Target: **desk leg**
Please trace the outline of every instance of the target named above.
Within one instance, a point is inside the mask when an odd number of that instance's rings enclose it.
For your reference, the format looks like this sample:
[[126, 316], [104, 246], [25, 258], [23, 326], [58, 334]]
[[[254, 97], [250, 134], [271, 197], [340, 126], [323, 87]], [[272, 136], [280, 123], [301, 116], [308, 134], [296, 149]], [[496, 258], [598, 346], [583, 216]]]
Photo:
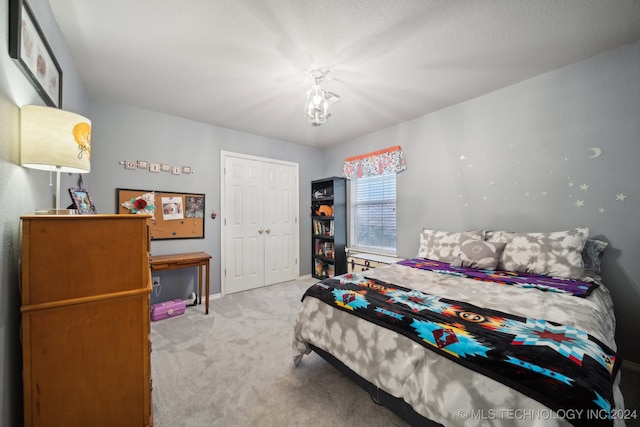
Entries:
[[210, 283], [210, 262], [208, 259], [206, 262], [206, 279], [205, 277], [206, 283], [206, 294], [205, 299], [206, 297], [206, 309], [205, 314], [209, 314], [209, 303]]
[[198, 297], [199, 299], [198, 304], [201, 304], [202, 302], [202, 286], [203, 280], [202, 282], [203, 276], [203, 271], [202, 271], [204, 264], [202, 264], [198, 266], [199, 277], [198, 282], [199, 287], [198, 290]]

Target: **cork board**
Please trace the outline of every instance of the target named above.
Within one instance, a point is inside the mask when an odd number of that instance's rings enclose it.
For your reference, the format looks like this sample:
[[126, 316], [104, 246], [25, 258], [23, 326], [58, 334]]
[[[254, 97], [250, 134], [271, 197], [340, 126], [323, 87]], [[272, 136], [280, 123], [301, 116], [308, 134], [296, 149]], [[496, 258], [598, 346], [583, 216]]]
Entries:
[[151, 240], [182, 239], [193, 239], [204, 238], [205, 195], [201, 193], [188, 193], [116, 188], [116, 212], [120, 214], [143, 213], [151, 214], [152, 218], [148, 219]]

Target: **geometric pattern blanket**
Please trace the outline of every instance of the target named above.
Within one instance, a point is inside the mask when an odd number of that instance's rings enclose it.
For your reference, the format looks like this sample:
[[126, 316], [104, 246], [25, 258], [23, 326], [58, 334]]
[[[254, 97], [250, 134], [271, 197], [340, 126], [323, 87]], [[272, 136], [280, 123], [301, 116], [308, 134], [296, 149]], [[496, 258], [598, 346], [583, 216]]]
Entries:
[[470, 278], [480, 281], [488, 281], [501, 284], [517, 286], [525, 288], [534, 288], [544, 291], [571, 294], [575, 296], [584, 297], [588, 296], [593, 290], [599, 286], [597, 283], [588, 283], [575, 280], [525, 273], [506, 271], [483, 270], [479, 269], [462, 267], [455, 267], [447, 263], [428, 259], [418, 258], [416, 259], [409, 259], [398, 262], [398, 264], [420, 269], [433, 271], [438, 273]]
[[302, 298], [314, 297], [330, 305], [408, 337], [426, 348], [462, 365], [494, 379], [540, 402], [557, 413], [572, 415], [569, 421], [577, 425], [611, 425], [610, 413], [613, 408], [613, 383], [621, 362], [613, 351], [597, 339], [576, 328], [541, 319], [521, 317], [449, 299], [365, 277], [361, 274], [346, 274], [323, 280], [308, 288]]

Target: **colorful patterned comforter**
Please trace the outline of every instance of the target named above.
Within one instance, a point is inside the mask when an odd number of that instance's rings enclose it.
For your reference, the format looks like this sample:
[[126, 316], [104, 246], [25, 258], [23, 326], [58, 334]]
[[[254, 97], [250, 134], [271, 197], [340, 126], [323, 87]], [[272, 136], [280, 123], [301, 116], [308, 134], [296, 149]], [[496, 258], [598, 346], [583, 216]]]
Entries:
[[[610, 407], [622, 408], [622, 401], [618, 387], [612, 382], [617, 370], [613, 332], [615, 328], [610, 297], [604, 286], [594, 287], [589, 298], [577, 298], [569, 294], [544, 292], [540, 289], [487, 282], [468, 277], [396, 264], [366, 272], [368, 278], [343, 276], [339, 279], [331, 279], [309, 288], [295, 324], [294, 359], [298, 364], [311, 343], [335, 356], [361, 376], [392, 395], [402, 398], [423, 416], [446, 425], [553, 425], [584, 424], [607, 425], [606, 413]], [[500, 357], [505, 347], [515, 350]], [[488, 332], [491, 337], [481, 336], [479, 332]], [[366, 310], [373, 315], [365, 319]], [[534, 353], [544, 357], [536, 360]], [[370, 292], [375, 287], [382, 292]]]

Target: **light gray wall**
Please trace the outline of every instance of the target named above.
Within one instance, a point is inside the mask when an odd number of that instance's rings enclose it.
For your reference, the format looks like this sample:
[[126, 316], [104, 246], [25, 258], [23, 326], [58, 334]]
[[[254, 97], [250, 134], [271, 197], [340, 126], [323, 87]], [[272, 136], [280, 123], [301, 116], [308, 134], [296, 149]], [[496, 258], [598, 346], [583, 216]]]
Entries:
[[[310, 256], [311, 238], [307, 231], [311, 229], [310, 216], [310, 180], [322, 178], [322, 151], [300, 145], [205, 124], [142, 109], [91, 98], [89, 112], [92, 123], [92, 171], [84, 179], [85, 185], [92, 195], [99, 213], [116, 213], [116, 188], [205, 193], [205, 239], [156, 240], [151, 243], [152, 255], [183, 252], [205, 251], [213, 256], [211, 272], [211, 293], [220, 293], [220, 236], [221, 216], [212, 221], [209, 214], [214, 210], [220, 214], [220, 151], [228, 151], [298, 163], [300, 176], [299, 193], [300, 233], [300, 271], [302, 275], [311, 273]], [[160, 272], [161, 291], [152, 293], [152, 301], [186, 297], [197, 282], [197, 272], [193, 269]], [[146, 160], [150, 162], [191, 166], [195, 173], [190, 175], [173, 175], [165, 172], [153, 173], [143, 169], [127, 170], [118, 162], [127, 160]]]
[[[420, 228], [455, 230], [481, 228], [520, 231], [557, 231], [582, 226], [590, 227], [590, 235], [610, 242], [603, 259], [603, 278], [613, 297], [618, 324], [617, 342], [623, 358], [640, 364], [640, 343], [637, 339], [637, 326], [640, 322], [640, 229], [640, 167], [640, 43], [637, 42], [472, 100], [332, 148], [326, 152], [326, 175], [341, 174], [343, 158], [394, 145], [401, 145], [406, 154], [407, 170], [399, 174], [397, 182], [398, 256], [413, 257], [418, 252]], [[601, 156], [593, 158], [594, 146], [601, 150]], [[615, 199], [618, 194], [624, 194], [624, 200]]]
[[[639, 243], [640, 179], [636, 163], [640, 158], [639, 101], [640, 48], [636, 43], [494, 93], [324, 151], [98, 100], [89, 100], [46, 0], [29, 1], [63, 70], [63, 108], [89, 117], [93, 123], [92, 172], [84, 177], [100, 213], [115, 213], [115, 187], [205, 192], [208, 212], [220, 209], [220, 150], [224, 150], [296, 162], [300, 164], [300, 274], [310, 274], [309, 182], [314, 179], [341, 174], [343, 158], [400, 143], [407, 153], [408, 170], [398, 176], [399, 255], [408, 257], [416, 254], [420, 227], [457, 230], [475, 227], [544, 231], [587, 225], [593, 235], [611, 242], [604, 259], [604, 278], [613, 295], [618, 319], [618, 342], [624, 358], [640, 363], [640, 352], [633, 327], [639, 323], [640, 283]], [[17, 426], [22, 425], [22, 403], [19, 295], [20, 215], [53, 205], [53, 192], [47, 172], [26, 169], [17, 165], [19, 106], [44, 103], [7, 54], [7, 19], [0, 19], [0, 224], [2, 228], [0, 260], [0, 425]], [[220, 220], [207, 220], [204, 240], [157, 241], [152, 244], [153, 253], [204, 250], [213, 254], [212, 292], [219, 292], [219, 246]], [[187, 176], [159, 176], [141, 170], [125, 171], [119, 160], [140, 160], [190, 164], [197, 173]], [[193, 285], [193, 275], [178, 273], [162, 278], [163, 286], [180, 294]], [[62, 190], [77, 184], [78, 174], [62, 176]], [[594, 159], [588, 158], [590, 147], [601, 147], [602, 155]], [[0, 16], [7, 17], [9, 0], [0, 0]], [[615, 201], [616, 193], [628, 195], [624, 201]], [[584, 206], [575, 206], [576, 200], [584, 200]]]

